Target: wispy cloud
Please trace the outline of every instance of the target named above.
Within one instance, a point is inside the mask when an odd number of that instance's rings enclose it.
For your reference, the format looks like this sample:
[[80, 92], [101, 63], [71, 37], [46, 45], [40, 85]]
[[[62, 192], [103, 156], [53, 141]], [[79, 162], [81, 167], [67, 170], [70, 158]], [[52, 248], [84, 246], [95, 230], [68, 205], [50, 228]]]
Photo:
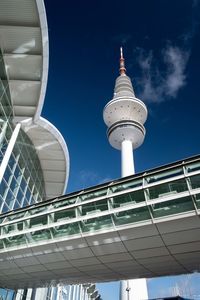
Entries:
[[192, 48], [192, 41], [196, 33], [198, 25], [200, 24], [196, 7], [200, 5], [200, 0], [193, 0], [192, 5], [192, 17], [190, 25], [183, 33], [182, 35], [177, 38], [177, 44], [175, 44], [170, 41], [166, 41], [165, 46], [159, 52], [151, 50], [148, 51], [142, 48], [137, 48], [134, 54], [141, 71], [140, 75], [137, 79], [138, 85], [140, 92], [138, 96], [147, 102], [159, 103], [171, 99], [176, 98], [178, 93], [187, 83], [187, 66]]
[[160, 103], [171, 98], [175, 98], [178, 92], [186, 83], [186, 68], [187, 64], [190, 54], [190, 50], [182, 49], [176, 46], [174, 46], [168, 43], [165, 48], [161, 50], [159, 59], [157, 58], [152, 50], [148, 52], [141, 48], [137, 48], [137, 61], [139, 65], [141, 71], [141, 75], [138, 79], [139, 84], [141, 88], [140, 97], [144, 100], [148, 102]]
[[107, 175], [103, 177], [101, 176], [96, 172], [92, 170], [81, 170], [78, 175], [78, 179], [80, 183], [80, 186], [82, 186], [82, 188], [88, 187], [94, 185], [104, 183], [111, 180], [111, 177], [108, 175]]
[[165, 87], [165, 91], [166, 95], [167, 95], [174, 98], [181, 87], [182, 88], [186, 83], [186, 75], [185, 71], [189, 56], [190, 56], [190, 50], [184, 50], [177, 47], [170, 46], [163, 50], [163, 55], [166, 66], [167, 72], [165, 80], [166, 80]]

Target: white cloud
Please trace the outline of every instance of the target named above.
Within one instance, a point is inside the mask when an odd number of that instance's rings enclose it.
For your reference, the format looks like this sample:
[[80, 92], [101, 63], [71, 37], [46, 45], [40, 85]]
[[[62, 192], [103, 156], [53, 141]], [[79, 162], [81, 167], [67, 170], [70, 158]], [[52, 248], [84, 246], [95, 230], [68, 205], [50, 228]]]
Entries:
[[80, 186], [82, 186], [82, 188], [88, 187], [94, 185], [104, 183], [111, 180], [110, 176], [108, 175], [104, 177], [102, 177], [96, 172], [92, 170], [81, 170], [78, 175], [78, 179], [80, 183]]
[[186, 83], [186, 75], [185, 71], [188, 60], [190, 53], [189, 51], [185, 51], [177, 47], [174, 47], [170, 46], [165, 49], [164, 54], [164, 60], [166, 64], [167, 68], [167, 72], [165, 86], [165, 91], [166, 95], [168, 95], [172, 97], [176, 97], [177, 93]]
[[178, 92], [187, 84], [187, 74], [186, 70], [188, 61], [192, 48], [192, 40], [196, 33], [200, 23], [199, 18], [199, 14], [197, 8], [200, 4], [200, 0], [194, 0], [190, 3], [192, 4], [191, 21], [188, 27], [181, 36], [177, 37], [177, 43], [180, 45], [175, 45], [168, 40], [165, 47], [159, 51], [146, 51], [142, 48], [137, 48], [135, 52], [136, 58], [142, 74], [137, 79], [139, 87], [141, 91], [138, 95], [140, 98], [148, 102], [159, 103], [177, 97]]
[[160, 56], [157, 60], [152, 50], [148, 52], [141, 48], [137, 48], [137, 53], [138, 57], [137, 61], [140, 67], [141, 71], [141, 75], [138, 80], [142, 91], [139, 96], [142, 99], [148, 102], [160, 103], [169, 99], [170, 98], [175, 98], [178, 92], [186, 83], [186, 68], [190, 52], [189, 50], [182, 49], [178, 47], [168, 44], [165, 48], [160, 51]]

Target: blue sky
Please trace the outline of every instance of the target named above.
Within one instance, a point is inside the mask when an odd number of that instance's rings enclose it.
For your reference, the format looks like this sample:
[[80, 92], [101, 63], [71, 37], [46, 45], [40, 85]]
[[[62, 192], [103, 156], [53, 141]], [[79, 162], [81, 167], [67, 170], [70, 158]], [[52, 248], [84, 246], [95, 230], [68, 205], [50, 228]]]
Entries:
[[[70, 174], [67, 192], [78, 190], [106, 181], [120, 177], [120, 153], [109, 145], [106, 136], [106, 128], [102, 118], [102, 112], [105, 105], [113, 96], [114, 81], [118, 75], [119, 46], [123, 45], [126, 62], [127, 73], [132, 80], [136, 96], [145, 102], [149, 112], [148, 119], [145, 125], [147, 132], [144, 144], [135, 151], [135, 166], [137, 172], [185, 158], [199, 153], [200, 145], [199, 131], [200, 95], [199, 81], [200, 75], [200, 31], [199, 27], [200, 13], [200, 2], [196, 0], [127, 0], [121, 1], [108, 0], [62, 1], [58, 2], [45, 0], [49, 30], [50, 54], [49, 77], [43, 115], [59, 129], [67, 143], [70, 156]], [[150, 297], [163, 296], [157, 292], [165, 291], [167, 297], [176, 287], [176, 281], [181, 286], [183, 279], [162, 279], [149, 281]], [[106, 293], [104, 300], [117, 299], [117, 284], [102, 287]], [[191, 285], [195, 285], [193, 294], [200, 295], [200, 288], [197, 292], [195, 286], [200, 286], [200, 277], [194, 275], [185, 279], [192, 281]]]

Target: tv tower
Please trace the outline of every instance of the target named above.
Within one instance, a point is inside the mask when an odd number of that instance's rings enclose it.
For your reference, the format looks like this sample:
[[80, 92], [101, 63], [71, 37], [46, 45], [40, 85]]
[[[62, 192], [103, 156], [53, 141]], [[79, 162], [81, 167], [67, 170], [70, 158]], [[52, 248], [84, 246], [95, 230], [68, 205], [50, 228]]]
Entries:
[[[143, 143], [146, 131], [143, 125], [147, 118], [147, 109], [144, 103], [136, 97], [133, 88], [130, 78], [126, 74], [125, 61], [123, 55], [123, 50], [121, 46], [120, 51], [120, 66], [119, 71], [120, 75], [117, 78], [115, 84], [113, 99], [109, 101], [105, 107], [104, 106], [103, 117], [104, 121], [108, 127], [107, 134], [109, 142], [114, 148], [121, 151], [121, 176], [124, 177], [131, 175], [135, 173], [133, 153], [133, 150], [139, 147]], [[140, 299], [148, 299], [148, 296], [146, 283], [146, 279], [138, 279], [134, 280], [121, 281], [121, 300]]]

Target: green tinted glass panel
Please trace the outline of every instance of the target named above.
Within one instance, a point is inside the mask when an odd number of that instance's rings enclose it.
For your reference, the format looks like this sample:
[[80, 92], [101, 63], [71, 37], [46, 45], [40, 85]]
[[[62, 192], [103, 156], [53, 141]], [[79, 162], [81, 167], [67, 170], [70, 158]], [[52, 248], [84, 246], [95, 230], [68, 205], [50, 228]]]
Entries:
[[151, 218], [150, 214], [147, 207], [141, 207], [143, 208], [139, 208], [128, 210], [121, 212], [115, 214], [114, 217], [114, 221], [116, 226], [122, 225], [125, 224], [133, 223], [147, 220]]
[[142, 186], [142, 179], [135, 179], [137, 180], [128, 181], [130, 182], [118, 184], [111, 187], [110, 188], [111, 192], [118, 192], [129, 189], [140, 187]]
[[79, 225], [76, 221], [76, 223], [68, 224], [59, 226], [55, 226], [52, 230], [53, 236], [56, 237], [60, 237], [64, 236], [73, 235], [80, 233], [80, 230]]
[[26, 240], [25, 235], [21, 234], [22, 235], [19, 235], [7, 238], [4, 239], [4, 244], [5, 242], [6, 247], [12, 247], [24, 244], [26, 244]]
[[195, 163], [188, 164], [186, 167], [186, 169], [188, 173], [200, 170], [200, 162], [193, 162]]
[[168, 201], [161, 203], [155, 204], [151, 206], [152, 210], [152, 213], [154, 218], [171, 215], [180, 213], [188, 211], [191, 211], [195, 209], [193, 204], [192, 199], [190, 196], [170, 201]]
[[39, 213], [44, 212], [48, 210], [49, 206], [45, 205], [46, 206], [40, 206], [36, 208], [32, 207], [32, 209], [27, 212], [31, 215], [33, 215]]
[[1, 239], [0, 242], [0, 249], [4, 249], [3, 241]]
[[194, 195], [195, 202], [198, 209], [200, 209], [200, 194], [195, 194], [197, 195]]
[[28, 242], [31, 243], [37, 241], [41, 241], [41, 240], [43, 241], [51, 239], [51, 234], [49, 229], [42, 229], [44, 230], [40, 230], [32, 232], [28, 234], [26, 234]]
[[8, 216], [6, 221], [10, 221], [20, 219], [18, 218], [23, 218], [25, 216], [26, 212], [27, 211], [23, 211], [23, 212], [15, 214], [10, 214], [12, 215]]
[[151, 187], [147, 190], [147, 194], [149, 198], [150, 199], [154, 199], [168, 196], [183, 192], [188, 190], [187, 184], [185, 179], [182, 179], [167, 183]]
[[106, 215], [101, 217], [89, 219], [81, 222], [81, 227], [83, 232], [94, 232], [98, 230], [101, 230], [112, 227], [113, 226], [112, 219], [110, 215]]
[[51, 214], [52, 217], [54, 217], [54, 222], [65, 220], [73, 218], [75, 218], [76, 215], [75, 210], [76, 209], [64, 209], [66, 210], [59, 211]]
[[35, 226], [40, 226], [47, 225], [47, 215], [41, 215], [43, 216], [38, 216], [30, 219], [30, 228], [37, 227]]
[[176, 176], [184, 174], [183, 173], [183, 169], [181, 168], [173, 168], [175, 169], [171, 169], [166, 171], [161, 171], [155, 174], [149, 175], [151, 176], [146, 177], [146, 181], [149, 183], [153, 183], [161, 180], [165, 180]]
[[108, 210], [108, 207], [107, 200], [102, 200], [98, 201], [82, 205], [80, 208], [80, 213], [82, 216], [87, 215], [89, 215], [95, 213], [100, 213], [100, 212]]
[[192, 176], [188, 179], [190, 180], [191, 188], [194, 189], [200, 188], [200, 175], [194, 175], [196, 176]]
[[8, 234], [12, 233], [11, 234], [15, 232], [22, 231], [23, 229], [23, 222], [17, 222], [19, 223], [14, 223], [3, 227], [3, 230], [4, 234]]
[[131, 193], [125, 194], [118, 196], [113, 197], [112, 201], [111, 201], [113, 208], [121, 207], [122, 206], [132, 204], [136, 204], [145, 201], [144, 192], [143, 190], [139, 190]]
[[56, 208], [57, 208], [73, 204], [75, 203], [77, 198], [68, 198], [70, 199], [61, 200], [63, 201], [58, 201], [54, 203], [53, 202], [53, 207]]
[[84, 201], [94, 199], [98, 197], [101, 197], [107, 194], [107, 189], [102, 189], [92, 192], [90, 192], [81, 196], [80, 194], [80, 197], [81, 201]]

